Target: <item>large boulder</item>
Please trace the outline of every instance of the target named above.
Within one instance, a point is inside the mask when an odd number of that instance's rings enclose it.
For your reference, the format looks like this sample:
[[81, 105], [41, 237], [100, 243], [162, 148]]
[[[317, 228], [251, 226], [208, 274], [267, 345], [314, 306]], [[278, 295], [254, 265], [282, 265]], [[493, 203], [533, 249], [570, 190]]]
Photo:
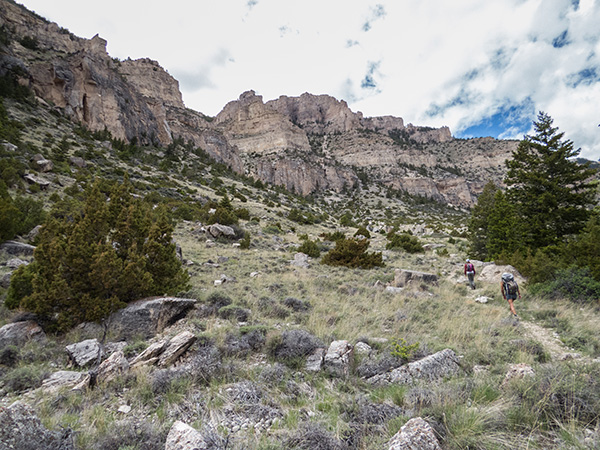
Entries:
[[202, 434], [190, 426], [180, 421], [176, 421], [171, 428], [166, 439], [165, 450], [203, 450], [208, 449], [208, 444], [206, 443]]
[[23, 321], [7, 324], [0, 328], [0, 348], [10, 345], [19, 346], [23, 346], [28, 340], [43, 341], [47, 338], [41, 327], [35, 321]]
[[419, 416], [408, 421], [388, 443], [388, 450], [441, 450], [440, 445], [431, 426]]
[[102, 349], [97, 339], [89, 339], [77, 343], [66, 346], [65, 348], [72, 364], [76, 366], [83, 367], [94, 363], [100, 359], [102, 354]]
[[490, 264], [483, 267], [477, 276], [477, 280], [480, 282], [493, 283], [498, 283], [498, 291], [500, 288], [500, 283], [501, 277], [503, 273], [511, 273], [515, 278], [518, 284], [523, 284], [526, 280], [513, 266], [509, 265], [502, 265]]
[[185, 316], [189, 310], [193, 308], [196, 303], [196, 299], [189, 299], [170, 297], [162, 297], [158, 298], [141, 300], [133, 303], [111, 315], [109, 319], [109, 331], [117, 336], [118, 339], [130, 339], [136, 336], [144, 338], [150, 338], [161, 332], [168, 326]]
[[96, 382], [108, 382], [128, 372], [130, 367], [130, 366], [122, 351], [115, 351], [112, 355], [102, 362], [98, 368], [96, 376]]
[[61, 432], [53, 432], [44, 427], [39, 419], [31, 407], [17, 400], [7, 408], [0, 408], [0, 450], [18, 449], [19, 450], [75, 450], [71, 433], [68, 429]]
[[438, 276], [434, 274], [402, 269], [395, 269], [395, 276], [393, 284], [394, 287], [408, 287], [419, 288], [422, 284], [427, 286], [432, 285], [437, 285], [438, 280]]
[[354, 353], [352, 344], [345, 340], [338, 340], [331, 343], [327, 352], [324, 358], [324, 370], [330, 374], [339, 377], [347, 377], [350, 373], [350, 369], [353, 362]]
[[196, 340], [196, 336], [192, 333], [188, 331], [183, 331], [183, 332], [172, 338], [162, 354], [160, 355], [158, 363], [161, 366], [165, 367], [174, 363], [182, 354], [186, 352], [189, 348]]
[[372, 376], [366, 380], [372, 384], [409, 384], [416, 380], [421, 379], [429, 381], [434, 381], [449, 376], [457, 374], [460, 370], [459, 360], [456, 354], [450, 349], [446, 349], [421, 359], [395, 369], [389, 372]]
[[36, 246], [34, 246], [16, 241], [10, 240], [0, 244], [0, 249], [12, 255], [25, 255], [29, 256], [33, 255]]
[[218, 224], [214, 224], [208, 226], [206, 230], [207, 235], [214, 238], [224, 237], [225, 238], [230, 238], [230, 239], [235, 237], [235, 232], [233, 228], [225, 225]]

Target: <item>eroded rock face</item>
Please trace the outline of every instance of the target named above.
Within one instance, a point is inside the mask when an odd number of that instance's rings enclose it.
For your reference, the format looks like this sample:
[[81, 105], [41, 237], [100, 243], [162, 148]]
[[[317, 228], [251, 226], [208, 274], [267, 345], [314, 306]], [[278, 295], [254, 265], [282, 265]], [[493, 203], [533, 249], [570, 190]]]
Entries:
[[146, 338], [152, 337], [163, 330], [167, 326], [184, 317], [187, 313], [196, 304], [196, 300], [171, 297], [163, 297], [159, 298], [143, 300], [132, 303], [125, 308], [118, 311], [111, 315], [109, 319], [109, 331], [113, 332], [120, 339], [128, 339], [135, 336], [140, 336]]
[[75, 450], [72, 437], [70, 431], [66, 430], [62, 433], [50, 431], [44, 427], [32, 408], [18, 400], [7, 408], [0, 408], [0, 448], [5, 449], [34, 450]]

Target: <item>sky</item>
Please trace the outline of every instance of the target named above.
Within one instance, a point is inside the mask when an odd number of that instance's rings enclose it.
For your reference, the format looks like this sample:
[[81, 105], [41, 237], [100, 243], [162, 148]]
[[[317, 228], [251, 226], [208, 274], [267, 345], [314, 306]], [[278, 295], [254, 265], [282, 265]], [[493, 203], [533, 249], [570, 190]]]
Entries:
[[282, 95], [298, 96], [303, 93], [326, 94], [347, 102], [352, 111], [361, 111], [365, 117], [391, 115], [404, 118], [405, 124], [436, 127], [448, 126], [456, 138], [490, 136], [502, 139], [522, 139], [525, 134], [534, 134], [532, 124], [540, 110], [550, 115], [559, 129], [581, 152], [580, 156], [600, 160], [600, 0], [237, 0], [102, 0], [16, 0], [23, 5], [81, 37], [92, 38], [96, 33], [108, 41], [107, 49], [112, 58], [152, 58], [179, 81], [185, 105], [212, 117], [243, 92], [252, 89], [267, 102]]

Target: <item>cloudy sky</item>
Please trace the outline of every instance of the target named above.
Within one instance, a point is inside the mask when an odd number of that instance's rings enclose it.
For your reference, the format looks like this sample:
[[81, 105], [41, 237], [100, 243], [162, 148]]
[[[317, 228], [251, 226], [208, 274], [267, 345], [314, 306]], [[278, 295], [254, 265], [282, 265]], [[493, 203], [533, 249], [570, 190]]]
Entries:
[[90, 38], [97, 33], [108, 41], [108, 52], [119, 59], [148, 57], [158, 61], [179, 83], [187, 107], [215, 116], [227, 102], [237, 99], [241, 93], [252, 88], [267, 101], [283, 95], [298, 96], [305, 92], [330, 95], [347, 101], [353, 111], [362, 111], [365, 116], [393, 115], [404, 118], [405, 123], [437, 127], [448, 125], [455, 137], [493, 136], [500, 138], [523, 138], [540, 110], [550, 114], [566, 138], [582, 149], [581, 156], [598, 160], [600, 152], [600, 0], [256, 0], [105, 0], [98, 2], [75, 0], [16, 0], [81, 37]]

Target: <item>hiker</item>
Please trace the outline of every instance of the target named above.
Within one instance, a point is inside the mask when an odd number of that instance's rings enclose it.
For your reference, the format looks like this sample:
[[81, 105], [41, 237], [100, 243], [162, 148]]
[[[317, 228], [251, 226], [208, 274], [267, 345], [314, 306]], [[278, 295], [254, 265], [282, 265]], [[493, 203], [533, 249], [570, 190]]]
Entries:
[[508, 301], [510, 310], [514, 317], [517, 317], [513, 302], [518, 298], [521, 299], [521, 296], [518, 284], [511, 273], [504, 273], [501, 278], [501, 292], [504, 299]]
[[469, 282], [470, 287], [474, 290], [475, 289], [474, 278], [475, 273], [475, 268], [473, 264], [471, 263], [470, 259], [466, 259], [466, 262], [464, 266], [464, 273], [467, 277]]

